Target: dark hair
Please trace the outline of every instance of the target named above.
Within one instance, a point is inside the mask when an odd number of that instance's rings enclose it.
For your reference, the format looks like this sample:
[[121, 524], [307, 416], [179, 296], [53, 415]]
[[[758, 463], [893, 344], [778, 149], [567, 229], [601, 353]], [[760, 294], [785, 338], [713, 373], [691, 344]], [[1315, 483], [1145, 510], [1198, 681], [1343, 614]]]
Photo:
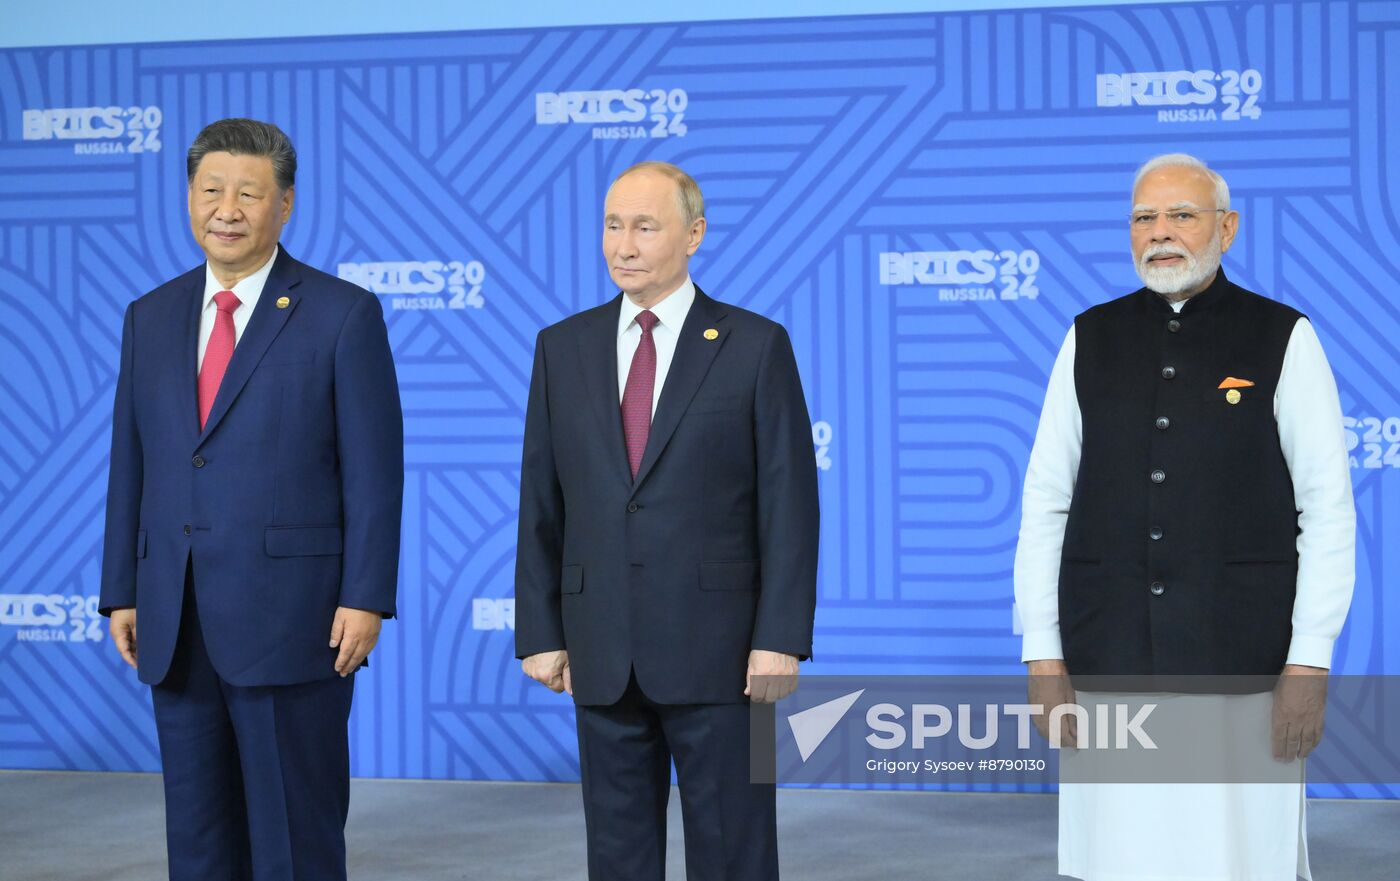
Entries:
[[194, 140], [187, 154], [187, 179], [192, 183], [198, 167], [205, 155], [211, 152], [225, 152], [235, 155], [265, 156], [271, 159], [276, 185], [284, 191], [294, 186], [297, 165], [296, 152], [290, 140], [283, 131], [273, 124], [245, 118], [226, 118], [207, 125]]

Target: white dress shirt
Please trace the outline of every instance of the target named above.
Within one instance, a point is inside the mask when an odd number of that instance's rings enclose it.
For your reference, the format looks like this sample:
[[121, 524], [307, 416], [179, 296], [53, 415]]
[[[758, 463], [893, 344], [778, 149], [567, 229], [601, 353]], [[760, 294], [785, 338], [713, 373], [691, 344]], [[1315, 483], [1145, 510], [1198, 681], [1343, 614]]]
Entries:
[[202, 364], [218, 311], [214, 298], [216, 294], [224, 290], [232, 290], [241, 303], [233, 312], [235, 335], [235, 347], [240, 340], [260, 297], [280, 249], [275, 246], [272, 256], [261, 268], [229, 289], [216, 279], [212, 269], [206, 264], [206, 280], [200, 322], [197, 370], [202, 368]]
[[[657, 360], [652, 407], [653, 418], [673, 358], [681, 329], [695, 298], [695, 286], [688, 274], [682, 286], [649, 309], [659, 319], [652, 332], [657, 354]], [[631, 363], [642, 336], [641, 326], [634, 320], [642, 310], [625, 293], [622, 298], [619, 320], [617, 344], [619, 403], [624, 394]]]
[[[1297, 588], [1292, 617], [1292, 637], [1286, 663], [1331, 668], [1333, 645], [1342, 628], [1351, 602], [1355, 576], [1355, 512], [1348, 455], [1339, 397], [1332, 371], [1311, 322], [1300, 318], [1290, 336], [1273, 402], [1280, 443], [1291, 477], [1299, 519]], [[1058, 582], [1063, 539], [1082, 451], [1082, 420], [1074, 380], [1075, 334], [1072, 326], [1052, 369], [1040, 422], [1027, 469], [1020, 534], [1014, 564], [1014, 591], [1023, 631], [1023, 661], [1063, 658], [1058, 617]], [[1185, 301], [1171, 304], [1178, 313]]]

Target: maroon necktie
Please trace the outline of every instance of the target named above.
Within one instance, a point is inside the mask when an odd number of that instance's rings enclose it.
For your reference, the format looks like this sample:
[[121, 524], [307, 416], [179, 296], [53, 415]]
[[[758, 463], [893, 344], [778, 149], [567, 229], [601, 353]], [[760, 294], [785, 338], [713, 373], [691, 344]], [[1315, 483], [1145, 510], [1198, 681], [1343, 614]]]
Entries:
[[642, 336], [631, 363], [620, 407], [627, 451], [632, 477], [636, 479], [646, 447], [650, 429], [657, 362], [657, 355], [652, 332], [659, 319], [650, 311], [641, 311], [635, 319], [642, 330]]
[[232, 291], [224, 290], [215, 294], [214, 299], [217, 309], [214, 326], [207, 344], [197, 383], [200, 429], [203, 430], [235, 346], [235, 329], [232, 312], [242, 303]]

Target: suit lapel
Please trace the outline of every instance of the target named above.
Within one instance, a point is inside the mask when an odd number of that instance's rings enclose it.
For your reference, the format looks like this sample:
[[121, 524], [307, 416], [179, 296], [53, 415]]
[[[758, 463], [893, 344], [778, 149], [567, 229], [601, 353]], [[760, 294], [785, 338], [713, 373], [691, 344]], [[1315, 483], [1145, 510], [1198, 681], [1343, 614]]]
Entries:
[[[253, 371], [296, 307], [300, 299], [291, 290], [301, 282], [296, 263], [285, 250], [281, 250], [261, 293], [255, 310], [235, 348], [216, 396], [203, 432], [200, 436], [201, 443], [210, 436], [247, 382]], [[290, 300], [285, 308], [278, 308], [276, 301], [284, 296]]]
[[183, 339], [183, 347], [178, 350], [176, 359], [179, 378], [177, 385], [176, 404], [178, 415], [177, 420], [190, 439], [196, 439], [199, 433], [199, 418], [197, 396], [199, 335], [205, 285], [205, 271], [190, 274], [196, 278], [188, 288], [188, 303], [176, 316], [177, 327], [184, 336], [175, 336], [174, 339]]
[[[719, 351], [727, 338], [729, 329], [723, 322], [726, 312], [722, 304], [708, 297], [697, 287], [694, 301], [683, 324], [652, 423], [645, 452], [633, 488], [634, 493], [643, 483], [664, 450]], [[712, 329], [718, 332], [715, 339], [706, 339], [705, 332]]]
[[627, 484], [631, 483], [622, 428], [618, 393], [617, 339], [621, 300], [620, 294], [605, 308], [600, 310], [586, 326], [578, 341], [582, 375], [585, 383], [586, 397], [598, 421], [606, 457], [615, 465], [618, 476]]

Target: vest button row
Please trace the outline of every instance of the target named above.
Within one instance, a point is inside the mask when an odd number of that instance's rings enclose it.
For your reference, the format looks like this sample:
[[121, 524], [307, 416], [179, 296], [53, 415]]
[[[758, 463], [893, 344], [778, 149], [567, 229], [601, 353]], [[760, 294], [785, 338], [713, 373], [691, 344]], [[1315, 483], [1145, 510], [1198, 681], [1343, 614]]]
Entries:
[[1150, 592], [1155, 596], [1161, 596], [1165, 593], [1166, 587], [1162, 582], [1153, 582], [1150, 587]]
[[197, 455], [192, 458], [192, 465], [196, 468], [202, 468], [206, 463], [202, 456]]
[[183, 530], [183, 535], [190, 536], [192, 533], [192, 527], [189, 525], [184, 525]]
[[1166, 473], [1162, 470], [1158, 469], [1151, 472], [1150, 479], [1153, 483], [1160, 484], [1164, 482], [1166, 478]]
[[1168, 331], [1172, 333], [1178, 333], [1181, 327], [1181, 323], [1177, 319], [1173, 319], [1168, 322], [1167, 327]]
[[1155, 421], [1155, 427], [1160, 430], [1165, 430], [1169, 428], [1171, 423], [1169, 417], [1158, 417]]
[[1162, 369], [1161, 374], [1162, 378], [1166, 380], [1170, 380], [1174, 378], [1176, 374], [1175, 368], [1171, 366], [1167, 366]]
[[1149, 536], [1152, 541], [1160, 541], [1164, 535], [1163, 529], [1159, 527], [1152, 527], [1149, 532]]

